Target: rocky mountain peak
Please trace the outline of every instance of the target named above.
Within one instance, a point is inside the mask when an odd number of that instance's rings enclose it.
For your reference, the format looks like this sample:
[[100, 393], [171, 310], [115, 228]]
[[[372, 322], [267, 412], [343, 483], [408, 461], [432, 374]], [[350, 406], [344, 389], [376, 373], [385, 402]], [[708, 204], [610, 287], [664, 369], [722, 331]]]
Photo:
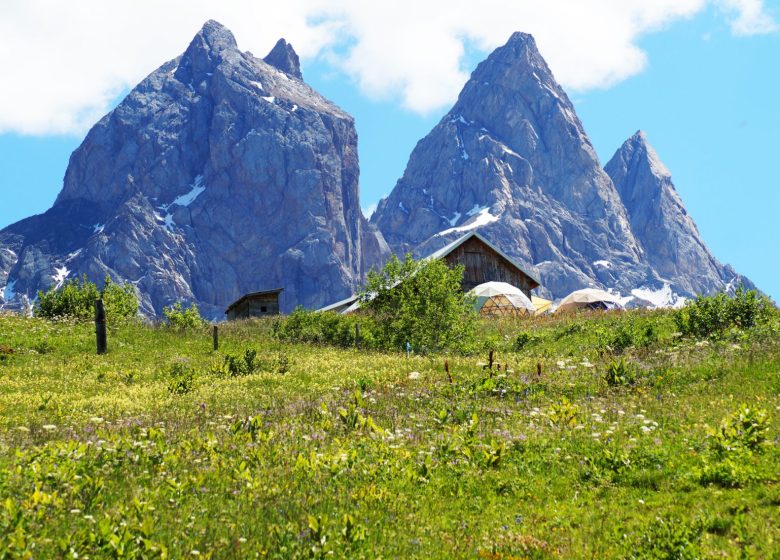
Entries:
[[228, 53], [239, 53], [235, 38], [230, 30], [215, 20], [208, 20], [194, 37], [180, 59], [175, 72], [176, 78], [185, 83], [191, 83], [199, 80], [203, 77], [212, 73], [215, 67], [219, 65]]
[[267, 63], [284, 72], [298, 79], [303, 80], [301, 71], [299, 58], [292, 46], [284, 38], [280, 38], [270, 52], [263, 60]]
[[[607, 166], [615, 172], [619, 172], [619, 168], [628, 168], [636, 166], [644, 166], [648, 172], [660, 178], [665, 177], [671, 177], [671, 173], [668, 169], [662, 162], [655, 150], [649, 142], [647, 136], [643, 131], [639, 130], [624, 142], [613, 158], [614, 161], [610, 161]], [[606, 171], [611, 174], [609, 170]]]
[[640, 130], [624, 142], [605, 167], [619, 194], [626, 210], [634, 235], [643, 248], [644, 259], [653, 267], [664, 281], [673, 285], [676, 291], [688, 295], [717, 291], [741, 282], [747, 286], [753, 286], [748, 280], [737, 276], [731, 268], [722, 265], [712, 256], [701, 237], [695, 223], [686, 210], [671, 179], [671, 174], [649, 142], [646, 134]]

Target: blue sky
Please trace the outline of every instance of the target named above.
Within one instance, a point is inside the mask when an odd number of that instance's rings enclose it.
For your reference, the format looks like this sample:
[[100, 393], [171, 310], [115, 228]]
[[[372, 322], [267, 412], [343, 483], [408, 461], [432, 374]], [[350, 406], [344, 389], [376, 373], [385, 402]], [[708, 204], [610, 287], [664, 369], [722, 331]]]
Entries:
[[[690, 0], [690, 7], [673, 17], [654, 13], [655, 20], [620, 43], [582, 47], [595, 60], [592, 73], [576, 74], [578, 60], [566, 61], [567, 44], [558, 44], [538, 21], [540, 48], [565, 86], [604, 164], [623, 141], [642, 128], [669, 169], [684, 203], [716, 258], [732, 265], [776, 299], [780, 299], [780, 267], [778, 263], [780, 188], [776, 163], [780, 149], [780, 62], [780, 34], [771, 23], [755, 34], [735, 31], [743, 12], [728, 18], [721, 4], [709, 6]], [[359, 137], [362, 206], [367, 209], [390, 191], [402, 173], [411, 150], [448, 109], [467, 74], [495, 46], [506, 40], [476, 32], [452, 53], [435, 43], [428, 44], [431, 58], [408, 70], [409, 60], [386, 61], [388, 80], [365, 62], [376, 49], [350, 52], [331, 46], [315, 32], [290, 39], [303, 56], [304, 79], [355, 116]], [[0, 120], [0, 192], [4, 201], [0, 208], [0, 227], [49, 208], [60, 189], [69, 155], [83, 137], [84, 125], [63, 124], [57, 120], [62, 112], [72, 111], [89, 122], [118, 101], [136, 79], [183, 50], [187, 41], [177, 38], [149, 53], [120, 81], [94, 95], [97, 101], [63, 109], [52, 106], [49, 121], [38, 118], [46, 111], [44, 99], [38, 114], [31, 110], [26, 120], [13, 113]], [[274, 27], [259, 45], [249, 45], [255, 54], [263, 54], [283, 31]], [[246, 31], [238, 32], [225, 13], [220, 19], [235, 31], [240, 47], [245, 48]], [[351, 23], [358, 44], [373, 28]], [[182, 26], [180, 37], [191, 37], [199, 25]], [[778, 7], [768, 4], [761, 9], [776, 21]], [[437, 83], [426, 90], [424, 77], [429, 68]], [[535, 32], [516, 21], [511, 29]], [[73, 81], [90, 68], [73, 70]], [[622, 48], [623, 56], [612, 58], [613, 52]], [[599, 66], [600, 61], [609, 60], [609, 69]], [[591, 84], [589, 76], [603, 76]], [[438, 60], [444, 70], [435, 69]]]

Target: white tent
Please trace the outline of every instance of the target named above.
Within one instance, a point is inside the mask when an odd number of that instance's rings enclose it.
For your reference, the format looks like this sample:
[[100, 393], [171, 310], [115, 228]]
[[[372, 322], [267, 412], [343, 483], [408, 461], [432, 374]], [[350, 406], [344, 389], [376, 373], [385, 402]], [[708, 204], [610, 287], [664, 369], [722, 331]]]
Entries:
[[530, 299], [518, 288], [508, 283], [491, 281], [478, 285], [469, 292], [476, 296], [475, 309], [482, 315], [495, 316], [534, 315], [535, 308]]
[[623, 307], [618, 296], [614, 295], [602, 290], [587, 288], [572, 292], [561, 301], [556, 310], [556, 313], [563, 312], [572, 311], [585, 308], [592, 309], [622, 309]]

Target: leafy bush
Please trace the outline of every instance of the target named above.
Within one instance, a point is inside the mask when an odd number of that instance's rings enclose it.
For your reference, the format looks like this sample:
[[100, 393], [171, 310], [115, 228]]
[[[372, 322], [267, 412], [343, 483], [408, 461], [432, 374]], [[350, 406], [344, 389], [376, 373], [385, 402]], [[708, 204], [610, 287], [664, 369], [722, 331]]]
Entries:
[[95, 310], [95, 301], [102, 298], [108, 319], [134, 318], [138, 314], [138, 302], [134, 287], [130, 284], [115, 284], [109, 277], [105, 278], [104, 285], [101, 290], [84, 275], [80, 278], [75, 278], [65, 281], [61, 287], [51, 289], [45, 292], [39, 291], [35, 312], [37, 316], [48, 318], [61, 317], [72, 317], [77, 319], [86, 320], [94, 318]]
[[377, 345], [374, 334], [376, 328], [371, 317], [355, 315], [343, 315], [332, 312], [317, 312], [298, 307], [284, 320], [279, 323], [276, 332], [276, 336], [283, 341], [292, 341], [332, 345], [344, 347], [351, 347], [356, 345], [356, 333], [355, 326], [359, 324], [360, 346], [366, 348], [371, 348]]
[[168, 390], [171, 394], [178, 395], [183, 395], [189, 393], [192, 389], [194, 385], [194, 380], [195, 372], [191, 367], [182, 362], [176, 362], [169, 367], [168, 372], [168, 376], [170, 379], [168, 386]]
[[532, 344], [538, 340], [537, 336], [527, 331], [521, 331], [515, 338], [513, 345], [513, 349], [516, 351], [520, 351]]
[[690, 335], [701, 338], [718, 335], [732, 327], [747, 329], [766, 323], [770, 316], [772, 305], [767, 297], [759, 294], [754, 290], [745, 290], [739, 286], [732, 298], [723, 292], [712, 296], [699, 296], [694, 300], [687, 302], [684, 307], [676, 311], [674, 317], [677, 328], [684, 335]]
[[635, 373], [627, 363], [622, 358], [618, 361], [613, 361], [608, 365], [604, 374], [605, 379], [610, 387], [632, 385], [636, 379]]
[[727, 488], [740, 488], [756, 478], [752, 462], [753, 452], [760, 452], [763, 444], [766, 440], [769, 424], [766, 411], [742, 404], [737, 410], [724, 418], [716, 429], [708, 429], [709, 453], [703, 460], [703, 465], [699, 472], [699, 482], [704, 485], [713, 484]]
[[719, 453], [725, 453], [736, 447], [743, 447], [750, 451], [760, 451], [762, 444], [766, 441], [769, 424], [766, 410], [749, 406], [743, 403], [737, 410], [723, 419], [717, 429], [710, 432], [711, 446]]
[[195, 303], [191, 303], [188, 307], [184, 308], [181, 302], [176, 303], [163, 309], [163, 313], [169, 327], [179, 330], [186, 330], [199, 328], [205, 325], [205, 321], [201, 316]]
[[369, 271], [366, 285], [360, 295], [364, 309], [373, 315], [383, 346], [403, 349], [408, 342], [415, 351], [421, 352], [460, 347], [473, 335], [476, 321], [472, 298], [463, 293], [461, 286], [464, 269], [462, 265], [451, 269], [443, 260], [416, 261], [408, 254], [403, 262], [393, 256], [379, 272]]

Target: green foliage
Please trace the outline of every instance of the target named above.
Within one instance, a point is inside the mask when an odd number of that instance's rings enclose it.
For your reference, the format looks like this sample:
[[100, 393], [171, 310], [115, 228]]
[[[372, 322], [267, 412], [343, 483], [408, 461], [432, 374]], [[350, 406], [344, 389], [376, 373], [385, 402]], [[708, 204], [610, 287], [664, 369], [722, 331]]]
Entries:
[[168, 390], [171, 394], [178, 395], [183, 395], [189, 393], [192, 389], [194, 385], [195, 372], [193, 368], [183, 362], [175, 362], [168, 367], [167, 374], [169, 379]]
[[740, 285], [732, 298], [724, 293], [708, 296], [699, 296], [694, 300], [687, 302], [684, 307], [676, 311], [674, 317], [677, 328], [685, 336], [689, 335], [701, 338], [720, 335], [729, 328], [749, 329], [766, 323], [771, 315], [772, 305], [767, 297], [759, 294], [754, 290], [744, 290]]
[[577, 404], [570, 402], [568, 398], [562, 397], [560, 401], [551, 405], [548, 415], [551, 425], [559, 427], [572, 427], [577, 423], [580, 410]]
[[184, 307], [181, 302], [177, 302], [171, 306], [163, 308], [163, 313], [169, 327], [179, 330], [188, 330], [201, 328], [207, 323], [201, 316], [195, 303], [191, 303], [188, 307]]
[[[704, 343], [675, 336], [674, 311], [629, 311], [573, 317], [511, 318], [479, 322], [474, 341], [495, 349], [492, 371], [484, 367], [485, 353], [471, 357], [455, 351], [444, 357], [287, 343], [272, 335], [273, 320], [228, 322], [220, 327], [222, 355], [214, 353], [206, 330], [178, 331], [128, 321], [114, 328], [111, 354], [95, 356], [92, 324], [0, 314], [0, 355], [8, 355], [0, 375], [0, 558], [318, 558], [556, 558], [773, 557], [780, 539], [780, 492], [777, 486], [780, 337], [756, 337], [753, 330], [738, 340]], [[603, 374], [611, 359], [622, 359], [640, 374], [630, 390], [609, 390]], [[603, 351], [622, 324], [634, 340], [617, 358]], [[511, 351], [521, 331], [537, 337], [521, 353]], [[650, 352], [638, 342], [649, 325], [658, 336]], [[234, 357], [236, 375], [229, 374], [224, 355]], [[706, 520], [707, 534], [700, 532], [698, 519]]]
[[366, 285], [360, 295], [363, 307], [375, 317], [381, 339], [386, 347], [404, 348], [408, 341], [416, 352], [434, 351], [449, 348], [457, 348], [466, 343], [474, 334], [476, 315], [473, 309], [473, 299], [462, 292], [461, 285], [464, 267], [449, 268], [443, 260], [416, 261], [408, 254], [403, 262], [393, 255], [380, 272], [373, 271], [369, 272]]
[[317, 344], [325, 344], [343, 347], [354, 347], [357, 343], [355, 326], [359, 325], [360, 346], [364, 348], [374, 348], [379, 344], [374, 334], [376, 329], [373, 320], [369, 317], [352, 314], [348, 315], [343, 315], [333, 312], [320, 312], [307, 310], [299, 306], [285, 319], [279, 323], [276, 329], [276, 336], [283, 341], [293, 341]]
[[516, 335], [513, 344], [513, 350], [517, 351], [521, 351], [532, 344], [538, 340], [537, 336], [527, 331], [522, 331]]
[[283, 352], [271, 357], [265, 356], [258, 357], [258, 351], [250, 348], [245, 350], [243, 354], [225, 354], [223, 360], [212, 365], [211, 372], [219, 375], [223, 375], [231, 377], [241, 377], [250, 375], [260, 371], [270, 372], [283, 374], [289, 372], [291, 365], [291, 360], [288, 355]]
[[84, 275], [80, 278], [74, 278], [65, 281], [60, 288], [52, 288], [45, 292], [39, 291], [34, 315], [46, 318], [69, 317], [81, 320], [93, 319], [95, 312], [95, 300], [102, 298], [108, 320], [126, 319], [136, 317], [138, 312], [138, 303], [135, 291], [131, 284], [115, 284], [109, 277], [105, 278], [104, 285], [101, 290]]
[[759, 408], [749, 406], [743, 403], [738, 409], [722, 419], [717, 429], [711, 430], [709, 434], [711, 446], [720, 454], [726, 453], [737, 447], [742, 447], [752, 452], [761, 450], [762, 444], [766, 441], [769, 428], [769, 423], [767, 411]]
[[627, 552], [626, 558], [648, 560], [697, 560], [701, 557], [700, 544], [701, 536], [704, 530], [704, 524], [700, 521], [689, 522], [676, 518], [659, 518], [653, 520], [631, 545]]
[[767, 439], [769, 424], [767, 412], [762, 409], [742, 404], [735, 411], [723, 418], [716, 429], [708, 429], [709, 453], [703, 457], [703, 465], [699, 472], [699, 480], [702, 485], [713, 484], [728, 488], [742, 487], [754, 480], [756, 476], [752, 463], [753, 453], [762, 451], [762, 447]]
[[604, 373], [604, 377], [607, 383], [611, 387], [633, 385], [636, 380], [636, 376], [632, 368], [623, 358], [617, 361], [613, 360], [608, 364]]

